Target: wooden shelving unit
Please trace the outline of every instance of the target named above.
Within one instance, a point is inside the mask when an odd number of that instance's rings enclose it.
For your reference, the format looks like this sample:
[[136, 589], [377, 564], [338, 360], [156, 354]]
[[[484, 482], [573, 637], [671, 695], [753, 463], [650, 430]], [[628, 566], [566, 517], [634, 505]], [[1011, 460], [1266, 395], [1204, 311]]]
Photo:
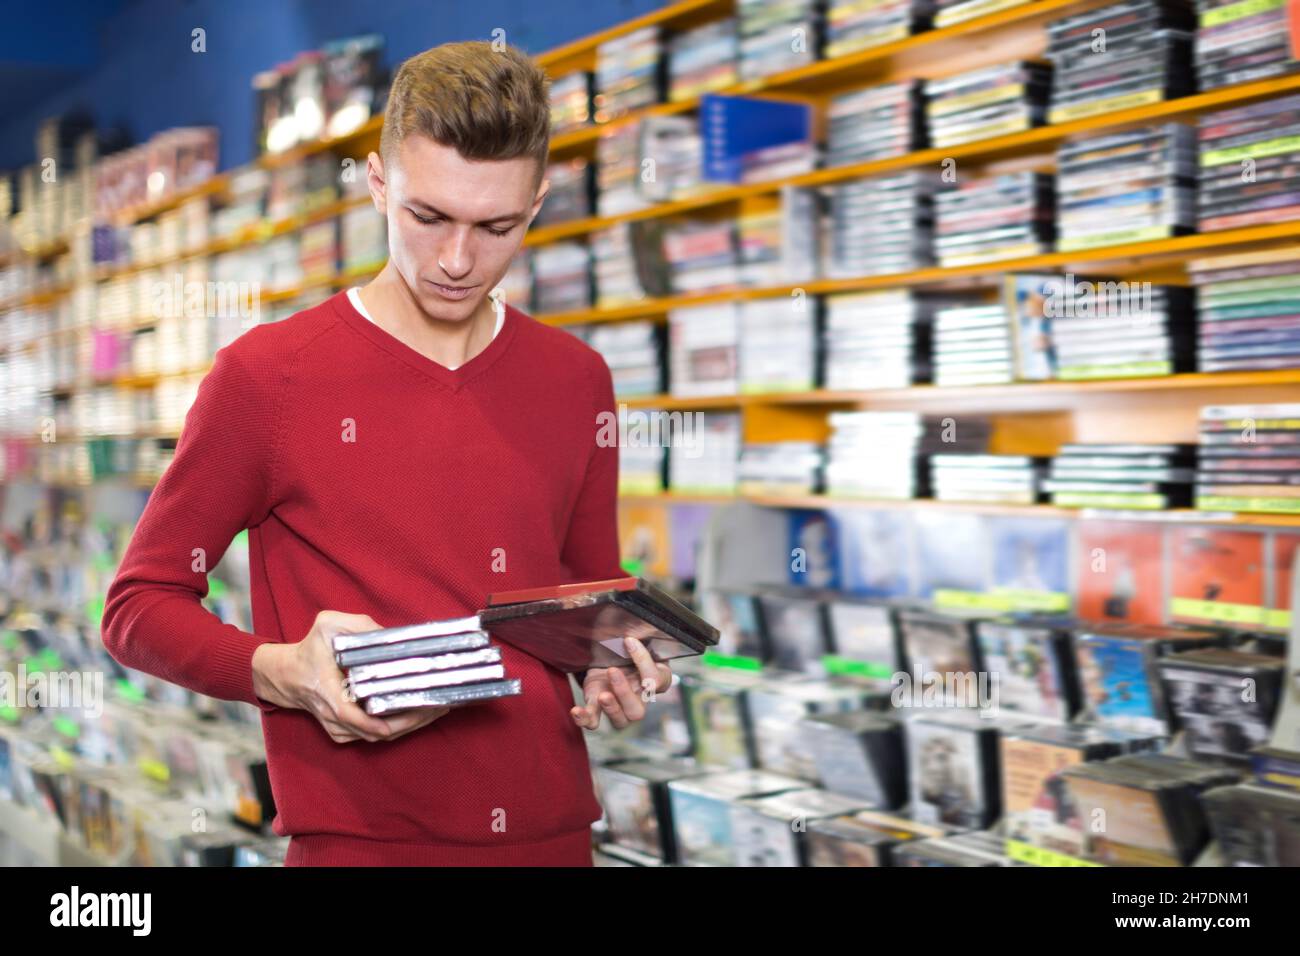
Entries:
[[[993, 451], [1048, 455], [1063, 441], [1194, 440], [1198, 409], [1208, 403], [1300, 400], [1300, 369], [1275, 372], [1188, 374], [1157, 378], [942, 388], [928, 385], [855, 392], [810, 392], [700, 397], [653, 396], [624, 399], [626, 407], [689, 411], [732, 411], [741, 414], [746, 441], [825, 438], [827, 411], [839, 408], [904, 408], [994, 416]], [[965, 175], [1029, 168], [1052, 170], [1056, 146], [1068, 138], [1174, 119], [1188, 120], [1209, 112], [1300, 91], [1300, 75], [1243, 84], [962, 145], [920, 150], [897, 157], [738, 186], [704, 187], [694, 194], [613, 216], [599, 216], [532, 229], [525, 241], [530, 246], [581, 238], [619, 223], [654, 218], [734, 215], [752, 203], [771, 203], [784, 186], [814, 187], [956, 160]], [[813, 279], [799, 284], [714, 290], [535, 317], [555, 326], [647, 319], [663, 322], [671, 309], [709, 303], [803, 294], [820, 295], [888, 288], [993, 289], [1004, 272], [1062, 271], [1184, 284], [1188, 261], [1212, 254], [1294, 246], [1300, 238], [1300, 221], [1282, 223], [1067, 252], [884, 275]], [[1048, 22], [1106, 5], [1111, 0], [1039, 0], [885, 45], [729, 86], [721, 93], [778, 96], [810, 102], [819, 117], [831, 97], [851, 89], [906, 78], [932, 79], [1014, 59], [1042, 59]], [[594, 68], [598, 44], [652, 24], [678, 30], [732, 15], [736, 0], [685, 0], [535, 57], [552, 76]], [[367, 197], [347, 198], [311, 213], [256, 227], [169, 260], [100, 271], [95, 280], [106, 280], [258, 243], [366, 203]], [[595, 144], [609, 129], [650, 116], [686, 113], [699, 109], [698, 97], [653, 106], [552, 138], [553, 158], [594, 154]], [[271, 169], [326, 152], [360, 161], [378, 145], [382, 116], [347, 135], [257, 159], [255, 165]], [[197, 198], [223, 196], [234, 173], [224, 173], [193, 189], [119, 214], [118, 223], [138, 222]], [[342, 288], [373, 276], [378, 266], [321, 277], [292, 288], [262, 291], [260, 302], [271, 306], [320, 288]], [[94, 381], [93, 386], [148, 387], [165, 378], [201, 374], [204, 369]], [[54, 303], [68, 289], [51, 288], [0, 304], [0, 310]], [[67, 252], [66, 240], [25, 253], [43, 262]], [[660, 503], [699, 499], [665, 494], [648, 500]], [[845, 502], [818, 498], [799, 506], [822, 507]], [[1252, 521], [1286, 524], [1279, 516], [1250, 516]], [[762, 503], [789, 506], [789, 500], [761, 499]], [[64, 393], [84, 386], [80, 381], [61, 388]]]

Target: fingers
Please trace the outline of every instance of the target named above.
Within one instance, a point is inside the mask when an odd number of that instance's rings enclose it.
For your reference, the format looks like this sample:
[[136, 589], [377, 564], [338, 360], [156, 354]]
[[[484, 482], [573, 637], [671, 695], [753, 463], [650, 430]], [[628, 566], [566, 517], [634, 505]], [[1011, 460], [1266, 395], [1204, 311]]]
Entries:
[[[615, 727], [621, 729], [633, 721], [638, 721], [644, 718], [646, 710], [641, 693], [641, 687], [619, 668], [609, 668], [609, 682], [612, 695], [602, 694], [602, 705]], [[613, 696], [612, 705], [605, 701], [606, 696]]]
[[388, 718], [390, 729], [390, 736], [386, 739], [393, 740], [426, 726], [448, 713], [451, 708], [446, 706], [428, 708], [421, 708], [398, 713]]
[[596, 701], [597, 693], [591, 692], [585, 694], [585, 706], [574, 705], [571, 709], [570, 714], [578, 725], [588, 730], [595, 730], [599, 728], [600, 720], [600, 711]]
[[608, 686], [602, 669], [591, 669], [587, 674], [583, 682], [584, 706], [575, 705], [571, 709], [570, 714], [578, 725], [588, 730], [596, 730], [600, 727], [601, 709], [598, 700], [600, 693]]
[[643, 644], [638, 639], [629, 636], [624, 638], [624, 645], [635, 666], [641, 681], [649, 680], [657, 682], [657, 674], [653, 658]]
[[315, 625], [322, 635], [328, 639], [336, 634], [345, 633], [361, 633], [382, 628], [370, 615], [348, 613], [329, 610], [321, 610], [317, 615]]

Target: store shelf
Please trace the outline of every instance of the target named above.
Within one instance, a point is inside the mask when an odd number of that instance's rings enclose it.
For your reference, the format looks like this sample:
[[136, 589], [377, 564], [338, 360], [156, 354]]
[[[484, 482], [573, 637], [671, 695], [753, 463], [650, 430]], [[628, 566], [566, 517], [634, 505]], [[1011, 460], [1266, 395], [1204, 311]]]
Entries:
[[[981, 34], [1014, 30], [1018, 41], [1039, 37], [1040, 53], [1046, 38], [1038, 36], [1046, 22], [1106, 5], [1114, 0], [1039, 0], [934, 30], [924, 31], [903, 39], [828, 60], [820, 60], [786, 71], [740, 82], [714, 91], [722, 95], [747, 95], [770, 94], [820, 96], [861, 85], [906, 77], [935, 78], [998, 61], [1001, 52], [995, 39]], [[657, 104], [614, 119], [553, 137], [551, 144], [553, 154], [564, 155], [590, 148], [604, 131], [651, 116], [688, 112], [698, 108], [699, 98], [689, 98], [674, 103]], [[584, 41], [581, 56], [537, 58], [553, 77], [577, 69], [594, 69], [595, 44], [609, 38], [599, 34]], [[730, 13], [731, 4], [722, 4], [722, 11], [698, 20], [716, 19]]]
[[992, 280], [1004, 273], [1041, 270], [1096, 270], [1123, 276], [1161, 265], [1181, 264], [1211, 252], [1236, 251], [1300, 238], [1300, 220], [1265, 225], [1203, 233], [1068, 252], [1057, 252], [950, 267], [932, 267], [907, 272], [846, 279], [815, 279], [800, 283], [758, 287], [738, 287], [707, 292], [646, 299], [631, 304], [562, 313], [539, 313], [534, 317], [553, 325], [592, 323], [665, 315], [671, 309], [718, 302], [788, 296], [798, 289], [809, 295], [905, 287], [966, 288], [991, 287]]
[[745, 198], [776, 193], [785, 186], [805, 187], [824, 186], [905, 169], [939, 166], [946, 158], [978, 165], [1011, 157], [1019, 158], [1053, 148], [1070, 137], [1195, 116], [1205, 112], [1249, 104], [1263, 98], [1300, 91], [1300, 74], [1221, 88], [1212, 91], [1118, 111], [1104, 113], [1059, 124], [1036, 127], [1026, 131], [953, 146], [929, 148], [886, 159], [831, 168], [741, 186], [723, 187], [615, 215], [591, 217], [531, 229], [525, 245], [540, 245], [584, 235], [621, 223], [646, 219], [663, 218], [719, 207]]
[[1176, 523], [1198, 523], [1278, 527], [1300, 527], [1300, 515], [1198, 511], [1194, 509], [1174, 509], [1162, 511], [1061, 508], [1048, 504], [1018, 505], [978, 502], [939, 501], [932, 499], [879, 499], [822, 495], [696, 495], [672, 492], [650, 495], [620, 495], [619, 503], [632, 505], [733, 504], [746, 503], [763, 507], [822, 510], [852, 508], [899, 509], [1023, 517], [1053, 518], [1070, 520], [1104, 518], [1114, 520], [1133, 520]]
[[981, 400], [1009, 398], [1038, 398], [1057, 403], [1057, 407], [1069, 406], [1071, 397], [1092, 394], [1161, 391], [1187, 391], [1276, 386], [1300, 386], [1300, 368], [1271, 371], [1189, 373], [1156, 377], [1077, 381], [1018, 382], [1001, 385], [957, 386], [918, 385], [910, 387], [854, 391], [831, 391], [781, 392], [692, 397], [666, 395], [620, 398], [619, 403], [627, 407], [663, 410], [689, 410], [734, 409], [757, 405], [857, 406], [881, 403], [898, 404], [925, 404], [960, 400], [976, 408]]

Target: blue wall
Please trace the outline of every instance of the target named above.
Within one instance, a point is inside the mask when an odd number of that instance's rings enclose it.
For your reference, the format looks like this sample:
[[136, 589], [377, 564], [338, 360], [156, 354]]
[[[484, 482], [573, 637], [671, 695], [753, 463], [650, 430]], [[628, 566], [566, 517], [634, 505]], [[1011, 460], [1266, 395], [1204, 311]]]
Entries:
[[[107, 16], [80, 18], [50, 2], [40, 23], [27, 25], [31, 64], [40, 63], [39, 47], [44, 43], [65, 44], [81, 27], [98, 32], [98, 50], [88, 71], [83, 65], [75, 80], [58, 83], [27, 83], [46, 95], [8, 100], [0, 117], [0, 170], [34, 162], [34, 135], [41, 120], [79, 106], [89, 107], [99, 127], [122, 123], [138, 142], [163, 129], [182, 125], [217, 125], [221, 132], [221, 169], [243, 164], [253, 157], [254, 102], [250, 84], [253, 74], [335, 39], [366, 32], [383, 34], [389, 66], [440, 42], [492, 38], [493, 29], [504, 28], [507, 41], [531, 53], [542, 52], [663, 6], [659, 0], [477, 0], [470, 2], [391, 0], [129, 0], [117, 4]], [[198, 26], [206, 31], [206, 53], [191, 52], [191, 31]], [[12, 62], [0, 71], [0, 83], [17, 68]], [[47, 28], [48, 22], [62, 19], [57, 32]], [[84, 35], [73, 46], [87, 48]]]

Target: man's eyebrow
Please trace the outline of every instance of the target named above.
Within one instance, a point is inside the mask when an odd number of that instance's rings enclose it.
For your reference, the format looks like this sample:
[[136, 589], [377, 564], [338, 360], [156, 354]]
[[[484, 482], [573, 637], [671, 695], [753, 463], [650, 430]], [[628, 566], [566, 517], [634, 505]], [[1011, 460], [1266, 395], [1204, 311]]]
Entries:
[[[408, 200], [411, 205], [417, 206], [431, 214], [446, 219], [451, 219], [455, 218], [444, 213], [425, 201], [417, 199]], [[478, 224], [498, 223], [517, 220], [524, 218], [526, 212], [508, 213], [480, 221]]]

